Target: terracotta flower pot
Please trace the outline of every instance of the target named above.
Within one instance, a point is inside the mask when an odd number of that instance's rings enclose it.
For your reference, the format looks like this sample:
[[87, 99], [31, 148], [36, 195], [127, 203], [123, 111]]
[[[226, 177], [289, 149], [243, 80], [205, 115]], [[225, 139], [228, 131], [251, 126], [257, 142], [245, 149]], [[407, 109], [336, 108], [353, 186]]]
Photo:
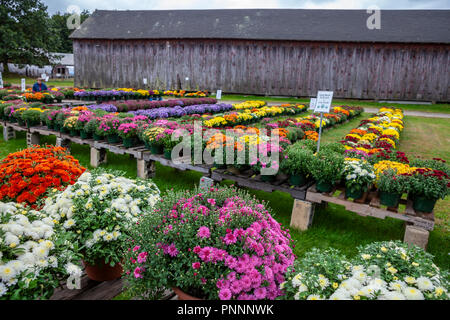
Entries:
[[123, 270], [121, 263], [116, 263], [113, 268], [109, 264], [105, 264], [104, 260], [97, 261], [97, 265], [91, 265], [83, 260], [83, 265], [84, 263], [86, 273], [91, 280], [98, 281], [107, 281], [114, 280], [121, 277]]
[[181, 300], [204, 300], [196, 297], [194, 297], [186, 293], [179, 288], [177, 287], [172, 287], [172, 289], [177, 295], [180, 301]]

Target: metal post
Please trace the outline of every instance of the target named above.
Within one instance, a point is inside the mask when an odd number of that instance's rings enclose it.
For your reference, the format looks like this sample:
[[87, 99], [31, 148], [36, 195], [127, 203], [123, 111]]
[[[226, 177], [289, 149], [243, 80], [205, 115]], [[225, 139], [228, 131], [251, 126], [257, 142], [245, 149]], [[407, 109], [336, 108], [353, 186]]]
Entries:
[[320, 115], [320, 119], [319, 134], [317, 148], [317, 152], [319, 152], [320, 148], [320, 144], [322, 129], [322, 124], [323, 114], [321, 111]]

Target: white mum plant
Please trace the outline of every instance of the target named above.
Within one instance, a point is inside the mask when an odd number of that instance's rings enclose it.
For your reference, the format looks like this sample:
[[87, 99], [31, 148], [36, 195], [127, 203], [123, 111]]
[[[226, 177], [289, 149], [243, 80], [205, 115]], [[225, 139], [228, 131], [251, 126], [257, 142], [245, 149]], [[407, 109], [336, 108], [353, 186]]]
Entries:
[[119, 171], [107, 171], [98, 169], [93, 171], [82, 174], [76, 183], [62, 192], [50, 196], [46, 199], [43, 211], [64, 227], [71, 235], [71, 241], [78, 244], [83, 255], [83, 260], [93, 266], [102, 261], [113, 266], [122, 260], [128, 231], [137, 223], [140, 216], [149, 213], [160, 198], [159, 188], [151, 180], [131, 179], [123, 177], [123, 173]]
[[358, 248], [358, 255], [350, 262], [335, 249], [320, 250], [314, 249], [306, 254], [304, 258], [299, 260], [282, 286], [286, 294], [283, 299], [306, 300], [317, 300], [321, 299], [336, 300], [449, 300], [449, 272], [440, 270], [432, 261], [432, 256], [417, 246], [411, 246], [399, 241], [391, 241], [387, 242], [377, 242]]
[[26, 207], [21, 204], [0, 202], [0, 299], [49, 299], [57, 286], [67, 278], [76, 282], [81, 276], [82, 272], [78, 264], [80, 257], [77, 253], [77, 246], [68, 241], [68, 234], [57, 226], [53, 220], [44, 214]]

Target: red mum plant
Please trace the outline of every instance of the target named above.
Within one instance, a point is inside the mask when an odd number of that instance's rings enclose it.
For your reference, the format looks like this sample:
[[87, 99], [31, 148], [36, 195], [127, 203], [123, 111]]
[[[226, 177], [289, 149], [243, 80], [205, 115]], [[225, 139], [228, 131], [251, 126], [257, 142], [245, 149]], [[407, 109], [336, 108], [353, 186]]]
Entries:
[[36, 202], [44, 198], [47, 191], [56, 188], [60, 190], [64, 189], [70, 184], [74, 184], [77, 179], [85, 170], [78, 161], [68, 154], [65, 148], [52, 146], [38, 147], [40, 146], [34, 146], [18, 152], [9, 154], [7, 157], [0, 161], [0, 200], [5, 202], [12, 201], [28, 204], [35, 208]]

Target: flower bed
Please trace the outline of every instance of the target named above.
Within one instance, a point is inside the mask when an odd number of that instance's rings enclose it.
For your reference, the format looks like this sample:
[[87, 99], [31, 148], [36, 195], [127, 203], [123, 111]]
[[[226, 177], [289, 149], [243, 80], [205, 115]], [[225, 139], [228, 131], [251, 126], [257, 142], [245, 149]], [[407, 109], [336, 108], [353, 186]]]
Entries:
[[82, 100], [92, 101], [93, 100], [102, 101], [125, 100], [151, 99], [161, 97], [161, 92], [157, 90], [136, 90], [129, 88], [120, 88], [113, 90], [80, 90], [74, 93], [74, 98]]
[[212, 128], [240, 125], [255, 122], [263, 118], [270, 116], [293, 115], [306, 111], [306, 107], [303, 105], [283, 105], [279, 106], [275, 106], [269, 107], [264, 106], [259, 108], [245, 109], [227, 113], [223, 115], [214, 116], [210, 118], [205, 118], [203, 122], [204, 126]]
[[173, 117], [181, 117], [187, 115], [194, 114], [213, 113], [217, 113], [227, 111], [232, 109], [232, 106], [228, 104], [205, 104], [201, 105], [193, 105], [184, 107], [178, 106], [165, 108], [165, 107], [155, 109], [145, 110], [132, 111], [133, 114], [138, 115], [144, 115], [150, 119], [157, 119]]
[[332, 249], [322, 250], [314, 249], [306, 254], [304, 258], [297, 262], [287, 277], [289, 281], [284, 282], [281, 286], [286, 295], [281, 298], [299, 300], [436, 300], [448, 300], [449, 276], [448, 271], [441, 271], [432, 261], [432, 256], [420, 248], [397, 241], [378, 242], [358, 247], [358, 254], [351, 260], [342, 255], [338, 250]]
[[178, 192], [170, 191], [156, 207], [153, 213], [142, 218], [134, 230], [131, 237], [125, 266], [127, 282], [135, 295], [145, 295], [151, 290], [159, 290], [165, 287], [178, 287], [186, 292], [199, 298], [228, 300], [233, 299], [274, 299], [282, 293], [278, 285], [284, 281], [284, 274], [294, 260], [289, 233], [281, 228], [279, 224], [272, 218], [264, 203], [260, 203], [246, 193], [232, 188], [223, 187], [218, 189], [188, 191]]
[[78, 161], [68, 154], [64, 148], [51, 146], [43, 147], [31, 147], [18, 152], [9, 154], [7, 157], [0, 161], [0, 201], [14, 201], [20, 203], [24, 203], [35, 206], [46, 195], [47, 191], [56, 188], [60, 190], [75, 182], [80, 175], [84, 172], [85, 168], [79, 165]]
[[118, 111], [122, 112], [142, 110], [166, 107], [167, 108], [179, 106], [182, 107], [194, 105], [209, 104], [216, 104], [218, 100], [211, 98], [193, 98], [189, 99], [182, 99], [159, 101], [134, 101], [110, 102], [118, 108]]

